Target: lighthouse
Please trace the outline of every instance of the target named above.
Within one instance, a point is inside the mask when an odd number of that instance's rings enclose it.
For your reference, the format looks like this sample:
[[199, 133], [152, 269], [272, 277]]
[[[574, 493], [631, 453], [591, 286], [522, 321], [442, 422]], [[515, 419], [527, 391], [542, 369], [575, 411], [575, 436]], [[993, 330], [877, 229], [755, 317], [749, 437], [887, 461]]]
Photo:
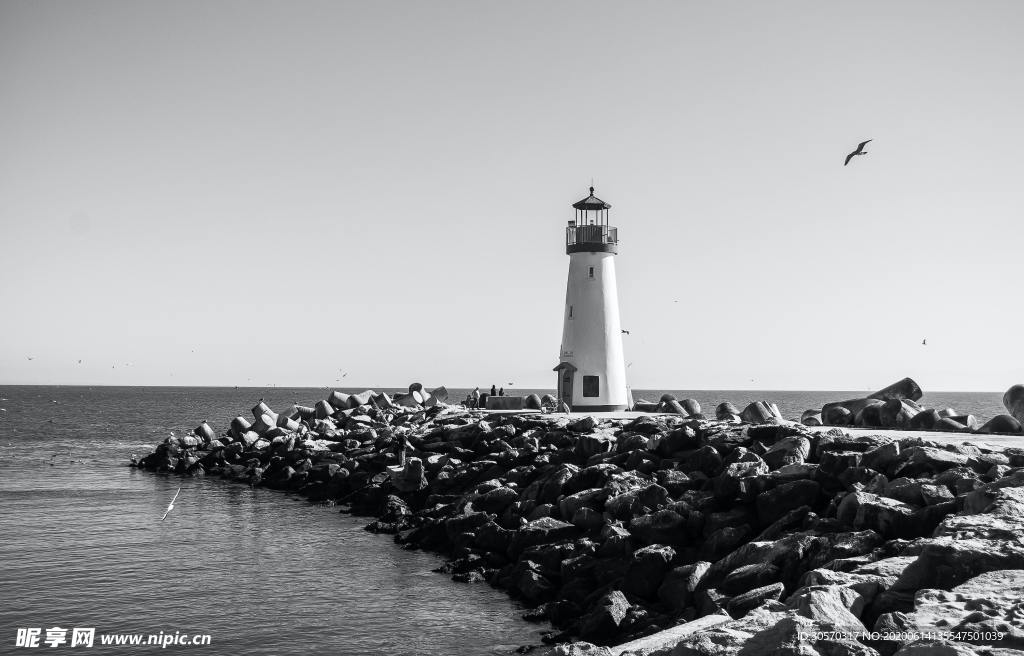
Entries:
[[609, 224], [609, 204], [594, 196], [594, 188], [590, 186], [590, 195], [574, 204], [575, 216], [566, 229], [566, 253], [570, 255], [562, 338], [559, 363], [556, 367], [558, 397], [574, 411], [603, 412], [627, 410], [630, 404], [629, 393], [626, 381], [614, 259], [618, 249], [617, 228]]

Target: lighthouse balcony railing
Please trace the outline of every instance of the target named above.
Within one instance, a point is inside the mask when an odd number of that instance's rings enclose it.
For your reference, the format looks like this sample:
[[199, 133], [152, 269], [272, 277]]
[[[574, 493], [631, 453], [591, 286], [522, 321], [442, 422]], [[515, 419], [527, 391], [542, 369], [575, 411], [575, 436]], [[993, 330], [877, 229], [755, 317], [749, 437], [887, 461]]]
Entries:
[[[614, 246], [618, 244], [617, 227], [602, 225], [578, 225], [566, 227], [566, 247], [581, 249], [589, 245], [600, 246]], [[603, 248], [599, 250], [607, 250]]]

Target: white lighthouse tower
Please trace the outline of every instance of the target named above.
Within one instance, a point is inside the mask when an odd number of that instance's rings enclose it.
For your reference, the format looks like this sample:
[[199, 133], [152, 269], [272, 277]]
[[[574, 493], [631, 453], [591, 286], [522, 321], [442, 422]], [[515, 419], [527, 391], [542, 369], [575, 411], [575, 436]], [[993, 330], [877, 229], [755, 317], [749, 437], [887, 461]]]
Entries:
[[604, 412], [626, 410], [630, 404], [629, 393], [626, 382], [614, 260], [618, 247], [617, 228], [609, 225], [608, 212], [610, 205], [594, 196], [594, 188], [590, 186], [590, 196], [574, 204], [575, 220], [569, 221], [566, 233], [566, 251], [570, 258], [562, 339], [559, 363], [554, 369], [558, 374], [557, 385], [558, 397], [574, 411]]

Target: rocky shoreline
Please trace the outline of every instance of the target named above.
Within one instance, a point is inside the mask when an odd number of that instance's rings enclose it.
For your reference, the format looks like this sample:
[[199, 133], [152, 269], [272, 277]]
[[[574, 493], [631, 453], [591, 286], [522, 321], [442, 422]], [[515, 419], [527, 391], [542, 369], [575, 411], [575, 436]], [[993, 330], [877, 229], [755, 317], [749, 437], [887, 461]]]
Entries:
[[[495, 413], [444, 404], [444, 388], [429, 392], [414, 384], [407, 395], [333, 393], [313, 407], [295, 406], [277, 414], [261, 402], [253, 409], [254, 423], [237, 416], [221, 437], [206, 421], [187, 437], [169, 437], [137, 466], [187, 476], [218, 475], [236, 482], [295, 492], [314, 502], [340, 505], [343, 511], [376, 518], [366, 529], [393, 535], [398, 544], [444, 554], [444, 570], [460, 581], [491, 583], [529, 604], [528, 619], [549, 621], [560, 630], [548, 636], [556, 653], [625, 653], [608, 647], [648, 636], [632, 653], [685, 655], [750, 654], [908, 655], [915, 654], [1010, 654], [1024, 648], [1024, 449], [941, 444], [908, 434], [852, 436], [840, 428], [820, 429], [778, 420], [770, 406], [716, 419], [705, 418], [692, 400], [661, 399], [660, 406], [678, 405], [683, 412], [615, 418], [536, 413]], [[883, 402], [915, 415], [916, 400], [896, 384]], [[1005, 404], [1012, 415], [1020, 409], [1019, 394]], [[699, 617], [701, 630], [687, 634], [685, 626]]]

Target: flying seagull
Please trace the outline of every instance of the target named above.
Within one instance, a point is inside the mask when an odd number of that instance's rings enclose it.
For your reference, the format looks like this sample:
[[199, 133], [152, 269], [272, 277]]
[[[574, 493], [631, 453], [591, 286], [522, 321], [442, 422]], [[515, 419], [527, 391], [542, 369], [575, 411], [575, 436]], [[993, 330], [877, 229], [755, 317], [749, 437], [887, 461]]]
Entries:
[[851, 152], [845, 159], [844, 166], [846, 166], [854, 156], [867, 154], [867, 151], [863, 150], [866, 144], [873, 140], [869, 139], [860, 143], [855, 151]]
[[161, 519], [162, 522], [174, 507], [174, 502], [180, 492], [181, 487], [179, 487], [174, 497], [168, 506], [168, 507]]
[[629, 335], [630, 333], [630, 331], [623, 329], [620, 331], [624, 334]]
[[922, 340], [922, 345], [927, 345], [927, 340], [925, 339]]

